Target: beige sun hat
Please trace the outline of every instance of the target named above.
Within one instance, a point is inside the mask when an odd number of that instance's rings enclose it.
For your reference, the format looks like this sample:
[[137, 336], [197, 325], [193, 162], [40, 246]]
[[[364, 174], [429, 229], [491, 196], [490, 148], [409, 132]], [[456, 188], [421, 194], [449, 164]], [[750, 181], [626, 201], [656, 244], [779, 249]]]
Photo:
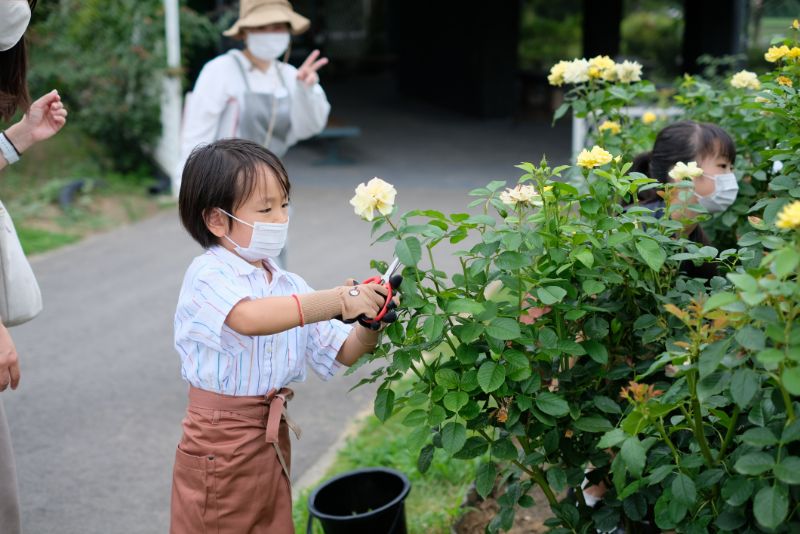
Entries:
[[285, 22], [289, 24], [293, 35], [298, 35], [307, 31], [310, 25], [310, 21], [294, 11], [289, 1], [285, 0], [241, 0], [239, 17], [232, 27], [222, 33], [229, 37], [241, 37], [242, 29], [263, 26], [269, 24]]

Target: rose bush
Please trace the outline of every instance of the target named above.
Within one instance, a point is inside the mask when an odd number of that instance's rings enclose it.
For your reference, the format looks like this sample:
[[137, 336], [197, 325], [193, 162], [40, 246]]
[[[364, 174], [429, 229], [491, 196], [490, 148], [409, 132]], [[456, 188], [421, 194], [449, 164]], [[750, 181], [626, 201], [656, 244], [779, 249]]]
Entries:
[[[481, 458], [474, 485], [481, 496], [496, 492], [500, 509], [488, 530], [510, 529], [517, 506], [533, 506], [529, 489], [540, 486], [555, 516], [549, 523], [554, 532], [611, 531], [621, 524], [628, 532], [673, 531], [797, 532], [800, 527], [800, 421], [800, 201], [800, 138], [793, 132], [800, 118], [793, 87], [798, 72], [792, 42], [767, 54], [777, 59], [774, 73], [711, 81], [685, 77], [672, 100], [688, 117], [718, 122], [736, 137], [743, 194], [732, 210], [705, 222], [729, 248], [702, 246], [683, 238], [684, 220], [673, 220], [671, 199], [690, 189], [697, 167], [686, 161], [674, 169], [676, 183], [664, 186], [630, 171], [629, 161], [657, 131], [657, 121], [630, 118], [620, 108], [655, 97], [655, 88], [628, 65], [624, 70], [603, 58], [560, 63], [551, 74], [551, 83], [573, 83], [565, 105], [599, 125], [608, 120], [617, 124], [592, 132], [593, 147], [579, 154], [575, 167], [523, 163], [517, 184], [494, 182], [471, 192], [475, 214], [416, 210], [397, 216], [392, 200], [372, 222], [377, 241], [395, 240], [395, 252], [404, 265], [402, 318], [385, 330], [385, 340], [373, 357], [389, 359], [369, 380], [380, 380], [374, 411], [383, 420], [402, 410], [409, 430], [408, 449], [418, 451], [418, 468], [425, 472], [437, 450], [455, 459]], [[724, 275], [706, 281], [683, 274], [682, 263], [715, 261]], [[662, 217], [637, 203], [637, 192], [656, 187], [667, 205]], [[581, 490], [585, 482], [608, 486], [600, 506], [588, 507]], [[448, 274], [438, 267], [440, 254], [456, 254], [460, 269]], [[358, 213], [365, 214], [365, 203], [353, 202]], [[577, 174], [578, 180], [566, 183], [565, 173]]]

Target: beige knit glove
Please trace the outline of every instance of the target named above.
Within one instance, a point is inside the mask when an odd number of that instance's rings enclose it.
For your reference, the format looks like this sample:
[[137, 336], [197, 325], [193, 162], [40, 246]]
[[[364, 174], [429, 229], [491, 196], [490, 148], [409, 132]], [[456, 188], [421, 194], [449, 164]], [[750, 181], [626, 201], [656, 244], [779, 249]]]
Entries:
[[386, 299], [387, 291], [383, 285], [372, 283], [352, 286], [339, 286], [332, 289], [297, 295], [303, 317], [304, 324], [339, 318], [344, 321], [353, 321], [362, 315], [368, 318], [374, 318], [382, 309]]

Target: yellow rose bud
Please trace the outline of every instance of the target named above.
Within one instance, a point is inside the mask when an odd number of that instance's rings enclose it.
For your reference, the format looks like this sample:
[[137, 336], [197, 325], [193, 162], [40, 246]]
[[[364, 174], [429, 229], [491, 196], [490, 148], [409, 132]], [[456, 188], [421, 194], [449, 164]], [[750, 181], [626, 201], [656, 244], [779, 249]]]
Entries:
[[657, 119], [657, 118], [656, 114], [650, 111], [646, 111], [642, 116], [642, 122], [646, 125], [648, 125], [654, 123]]
[[800, 22], [798, 19], [794, 19], [792, 23], [791, 28], [795, 30], [800, 30]]
[[606, 120], [601, 124], [598, 128], [600, 132], [610, 131], [614, 135], [621, 133], [621, 127], [618, 122]]
[[800, 201], [795, 201], [785, 206], [778, 215], [776, 223], [776, 227], [783, 229], [795, 229], [800, 227]]

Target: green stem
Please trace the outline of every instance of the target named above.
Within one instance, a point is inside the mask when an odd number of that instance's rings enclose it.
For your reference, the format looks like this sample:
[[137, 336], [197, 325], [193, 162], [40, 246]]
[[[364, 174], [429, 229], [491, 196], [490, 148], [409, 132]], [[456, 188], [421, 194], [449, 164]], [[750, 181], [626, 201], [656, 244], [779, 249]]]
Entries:
[[656, 421], [656, 426], [663, 440], [665, 441], [672, 452], [676, 465], [680, 469], [680, 456], [675, 446], [669, 437], [667, 433], [663, 424], [663, 419], [659, 417]]
[[691, 370], [687, 375], [687, 380], [690, 388], [691, 414], [691, 420], [694, 430], [695, 437], [701, 450], [701, 452], [708, 467], [712, 466], [714, 462], [704, 433], [701, 407], [697, 395], [696, 370]]
[[719, 464], [723, 459], [729, 445], [735, 435], [736, 423], [740, 414], [741, 410], [738, 404], [734, 409], [726, 434], [717, 457], [717, 464]]

